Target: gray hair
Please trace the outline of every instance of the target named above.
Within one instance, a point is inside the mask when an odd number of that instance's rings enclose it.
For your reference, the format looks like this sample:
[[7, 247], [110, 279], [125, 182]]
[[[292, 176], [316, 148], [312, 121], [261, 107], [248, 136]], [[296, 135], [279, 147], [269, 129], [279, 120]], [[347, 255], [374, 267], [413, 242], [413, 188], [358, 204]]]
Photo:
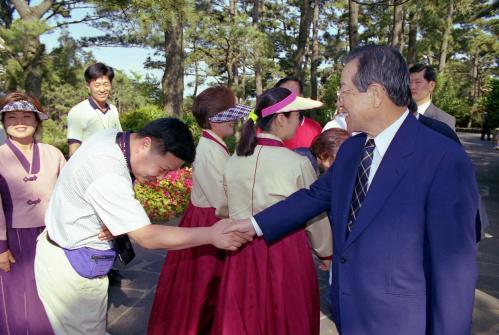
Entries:
[[358, 64], [357, 72], [353, 79], [353, 83], [360, 92], [366, 92], [369, 85], [373, 83], [378, 83], [384, 87], [390, 100], [397, 106], [408, 106], [411, 98], [409, 73], [407, 64], [398, 50], [392, 47], [377, 45], [367, 45], [353, 49], [347, 56], [345, 63], [357, 60]]

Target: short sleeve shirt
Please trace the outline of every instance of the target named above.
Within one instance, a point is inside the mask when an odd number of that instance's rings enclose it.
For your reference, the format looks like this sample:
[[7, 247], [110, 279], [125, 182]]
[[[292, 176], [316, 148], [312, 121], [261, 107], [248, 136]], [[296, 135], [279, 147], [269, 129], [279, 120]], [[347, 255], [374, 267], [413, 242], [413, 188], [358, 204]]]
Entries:
[[150, 224], [150, 220], [140, 203], [136, 200], [131, 177], [124, 155], [115, 141], [117, 130], [107, 130], [97, 134], [84, 143], [68, 162], [60, 175], [49, 203], [45, 218], [45, 222], [50, 237], [63, 248], [72, 249], [83, 247], [90, 247], [103, 250], [111, 248], [111, 242], [101, 241], [97, 237], [103, 226], [107, 227], [114, 236], [130, 232]]
[[105, 129], [114, 129], [120, 131], [122, 130], [117, 109], [114, 105], [108, 103], [108, 108], [106, 112], [102, 112], [94, 101], [90, 97], [74, 106], [69, 112], [68, 117], [68, 141], [83, 142], [96, 133]]

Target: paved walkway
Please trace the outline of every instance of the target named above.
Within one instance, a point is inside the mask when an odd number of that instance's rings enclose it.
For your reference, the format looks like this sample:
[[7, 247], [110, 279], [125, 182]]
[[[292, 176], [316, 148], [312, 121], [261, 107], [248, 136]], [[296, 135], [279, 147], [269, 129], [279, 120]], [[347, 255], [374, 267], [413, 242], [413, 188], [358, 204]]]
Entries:
[[[473, 333], [479, 335], [499, 334], [499, 151], [494, 151], [491, 142], [484, 142], [479, 140], [479, 135], [473, 134], [459, 134], [462, 141], [476, 166], [477, 176], [484, 202], [487, 208], [490, 224], [487, 230], [487, 237], [479, 246], [478, 256], [479, 276], [476, 294]], [[157, 280], [167, 252], [146, 250], [136, 246], [137, 258], [128, 266], [120, 270], [124, 277], [121, 287], [110, 287], [110, 302], [108, 314], [108, 330], [111, 335], [144, 335], [148, 320]], [[329, 308], [326, 297], [327, 283], [327, 274], [318, 270], [321, 295], [321, 335], [330, 334], [337, 334], [333, 324], [329, 317]]]

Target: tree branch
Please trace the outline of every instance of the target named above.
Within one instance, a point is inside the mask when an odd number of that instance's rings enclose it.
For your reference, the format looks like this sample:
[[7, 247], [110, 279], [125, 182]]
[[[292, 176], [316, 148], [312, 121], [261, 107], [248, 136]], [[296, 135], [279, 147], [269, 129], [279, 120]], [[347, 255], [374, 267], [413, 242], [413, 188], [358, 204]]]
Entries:
[[394, 1], [386, 0], [369, 0], [365, 1], [355, 0], [351, 0], [354, 2], [360, 5], [378, 5], [395, 6], [399, 6], [411, 0], [392, 0]]
[[494, 13], [499, 7], [499, 0], [495, 0], [495, 1], [482, 9], [472, 16], [469, 21], [470, 22], [474, 21], [482, 17], [492, 16]]
[[11, 50], [7, 45], [4, 40], [0, 37], [0, 53], [4, 53], [8, 55], [11, 58], [15, 60], [20, 64], [18, 65], [22, 65], [17, 57], [16, 53]]
[[198, 50], [210, 58], [216, 60], [216, 57], [214, 56], [210, 53], [204, 48], [199, 48]]
[[47, 29], [47, 31], [49, 31], [62, 27], [73, 24], [83, 23], [84, 22], [95, 21], [99, 20], [103, 18], [103, 16], [85, 16], [85, 17], [79, 20], [62, 22], [55, 25]]
[[31, 10], [29, 6], [26, 1], [22, 0], [12, 0], [12, 2], [14, 6], [19, 14], [21, 18], [25, 18], [25, 17], [30, 15]]
[[37, 18], [41, 18], [52, 6], [53, 5], [53, 1], [51, 0], [44, 0], [43, 2], [36, 6], [31, 9], [31, 13], [37, 17]]
[[55, 5], [57, 6], [52, 9], [52, 13], [44, 19], [47, 21], [51, 18], [58, 14], [59, 13], [59, 9], [63, 6], [63, 3], [58, 3]]

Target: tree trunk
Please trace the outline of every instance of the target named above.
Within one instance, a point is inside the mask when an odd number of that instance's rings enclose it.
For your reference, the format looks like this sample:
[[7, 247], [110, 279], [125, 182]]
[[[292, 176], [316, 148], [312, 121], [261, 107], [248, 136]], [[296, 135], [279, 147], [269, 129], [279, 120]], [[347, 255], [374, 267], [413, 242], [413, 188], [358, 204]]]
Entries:
[[229, 8], [230, 14], [232, 17], [236, 15], [237, 11], [237, 0], [230, 0], [229, 6], [230, 6]]
[[[254, 47], [254, 63], [255, 83], [256, 95], [258, 96], [263, 93], [262, 70], [259, 51], [259, 47]], [[260, 0], [253, 0], [253, 13], [252, 22], [254, 30], [260, 30], [258, 23], [259, 19], [260, 11]]]
[[417, 42], [418, 22], [418, 17], [417, 13], [415, 9], [411, 9], [409, 13], [409, 32], [408, 41], [407, 60], [409, 65], [414, 65], [417, 61], [417, 51], [416, 46]]
[[478, 77], [479, 71], [479, 48], [476, 48], [474, 58], [474, 62], [472, 72], [472, 78], [473, 88], [472, 90], [471, 101], [473, 105], [476, 101], [478, 97], [479, 89], [479, 75]]
[[452, 29], [453, 16], [454, 8], [453, 4], [454, 0], [448, 0], [447, 16], [446, 18], [445, 29], [444, 34], [442, 40], [440, 57], [439, 68], [439, 73], [443, 72], [445, 68], [447, 55], [448, 51], [448, 45]]
[[195, 67], [195, 77], [194, 84], [193, 97], [196, 97], [197, 95], [198, 86], [199, 78], [199, 68], [198, 61], [196, 60], [194, 65]]
[[302, 0], [301, 10], [300, 17], [300, 27], [297, 46], [297, 50], [294, 57], [294, 76], [303, 80], [303, 66], [307, 43], [308, 41], [311, 11], [310, 12], [309, 0]]
[[43, 44], [42, 45], [38, 36], [31, 36], [31, 38], [24, 47], [22, 64], [24, 71], [24, 88], [27, 93], [31, 94], [40, 100], [41, 98], [42, 74], [42, 60], [45, 52], [45, 48]]
[[402, 20], [402, 28], [400, 34], [400, 45], [399, 50], [402, 55], [404, 53], [407, 44], [405, 30], [406, 32], [406, 24], [407, 20], [406, 16], [407, 12], [406, 9], [403, 9]]
[[349, 0], [349, 44], [350, 50], [354, 49], [357, 46], [358, 42], [358, 22], [359, 8], [359, 4], [351, 0]]
[[[237, 60], [237, 56], [235, 51], [234, 53], [234, 48], [231, 44], [229, 47], [229, 66], [227, 70], [230, 71], [230, 77], [231, 79], [229, 85], [234, 87], [238, 89], [239, 83], [238, 67]], [[236, 24], [235, 23], [235, 18], [237, 14], [237, 0], [230, 0], [230, 20], [232, 25]]]
[[171, 24], [169, 31], [165, 32], [165, 42], [166, 66], [162, 81], [162, 85], [164, 100], [164, 112], [168, 115], [179, 117], [181, 117], [182, 109], [184, 82], [183, 78], [184, 74], [183, 49], [183, 24], [182, 19], [178, 13], [172, 17]]
[[312, 21], [313, 31], [312, 55], [310, 75], [311, 75], [311, 99], [317, 99], [318, 95], [317, 72], [318, 67], [320, 63], [319, 54], [318, 30], [319, 18], [319, 14], [320, 0], [315, 0], [314, 6], [313, 23]]
[[243, 101], [245, 101], [247, 96], [246, 95], [246, 62], [243, 62], [242, 75], [241, 83], [242, 97]]
[[[40, 42], [39, 33], [35, 34], [31, 32], [26, 33], [27, 41], [24, 48], [21, 60], [19, 61], [24, 71], [24, 87], [27, 93], [30, 93], [40, 100], [41, 96], [42, 74], [42, 62], [45, 51], [45, 46]], [[49, 11], [53, 3], [51, 0], [45, 0], [35, 6], [30, 6], [28, 2], [20, 0], [11, 0], [22, 21], [35, 23], [40, 21], [44, 14]]]
[[401, 45], [402, 41], [403, 21], [403, 4], [394, 6], [393, 24], [391, 36], [391, 46], [398, 48], [400, 50]]

